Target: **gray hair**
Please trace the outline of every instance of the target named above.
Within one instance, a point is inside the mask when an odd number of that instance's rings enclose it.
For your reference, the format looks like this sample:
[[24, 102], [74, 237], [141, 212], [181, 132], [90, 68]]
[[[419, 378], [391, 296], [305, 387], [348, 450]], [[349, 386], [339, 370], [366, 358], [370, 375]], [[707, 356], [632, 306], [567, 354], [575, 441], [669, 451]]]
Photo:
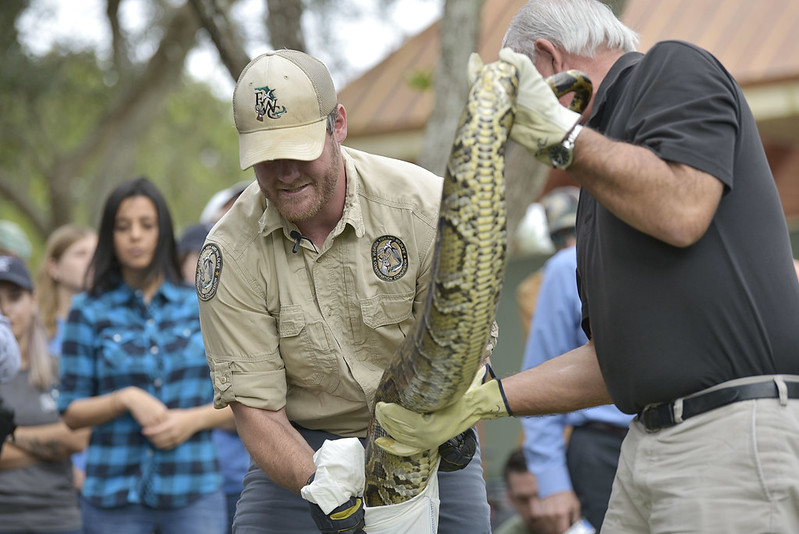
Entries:
[[566, 52], [584, 57], [594, 57], [595, 53], [600, 47], [627, 52], [634, 51], [639, 41], [637, 33], [626, 26], [616, 17], [608, 6], [597, 0], [529, 0], [519, 11], [510, 24], [503, 39], [502, 47], [510, 47], [515, 51], [526, 55], [534, 60], [535, 56], [535, 40], [546, 39]]

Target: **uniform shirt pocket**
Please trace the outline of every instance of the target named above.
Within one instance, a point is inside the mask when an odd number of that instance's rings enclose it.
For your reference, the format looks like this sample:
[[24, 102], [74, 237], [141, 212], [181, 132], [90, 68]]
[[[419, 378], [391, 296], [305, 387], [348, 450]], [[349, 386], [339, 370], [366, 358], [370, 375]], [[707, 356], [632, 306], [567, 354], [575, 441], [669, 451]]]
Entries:
[[318, 386], [323, 385], [335, 388], [339, 382], [336, 343], [326, 324], [320, 319], [316, 321], [308, 320], [302, 307], [298, 305], [281, 307], [278, 323], [278, 328], [280, 339], [280, 353], [285, 365], [287, 383], [303, 386]]
[[380, 367], [386, 366], [397, 349], [408, 335], [412, 335], [414, 319], [413, 314], [413, 293], [406, 296], [400, 295], [381, 295], [360, 301], [362, 324], [357, 337], [363, 347], [355, 353], [358, 359], [367, 360]]

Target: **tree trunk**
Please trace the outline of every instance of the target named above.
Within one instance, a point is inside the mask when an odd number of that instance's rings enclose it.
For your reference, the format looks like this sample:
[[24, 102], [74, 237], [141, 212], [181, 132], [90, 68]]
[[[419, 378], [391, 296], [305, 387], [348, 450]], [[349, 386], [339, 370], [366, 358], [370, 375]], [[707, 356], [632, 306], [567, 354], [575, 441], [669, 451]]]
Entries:
[[224, 6], [214, 0], [189, 0], [197, 15], [203, 28], [207, 31], [217, 49], [222, 62], [234, 80], [237, 80], [240, 73], [251, 59], [245, 50], [239, 34], [240, 30], [230, 22], [228, 15], [230, 1]]
[[268, 12], [266, 23], [271, 43], [274, 49], [285, 48], [306, 51], [306, 46], [301, 25], [301, 20], [304, 8], [303, 2], [296, 0], [267, 0]]
[[434, 75], [435, 104], [426, 126], [422, 148], [418, 162], [422, 166], [439, 175], [444, 173], [460, 115], [468, 95], [467, 70], [468, 59], [472, 51], [476, 50], [483, 0], [446, 0], [440, 28], [440, 56]]
[[604, 3], [610, 7], [617, 18], [621, 18], [621, 14], [622, 14], [626, 5], [626, 0], [600, 0]]

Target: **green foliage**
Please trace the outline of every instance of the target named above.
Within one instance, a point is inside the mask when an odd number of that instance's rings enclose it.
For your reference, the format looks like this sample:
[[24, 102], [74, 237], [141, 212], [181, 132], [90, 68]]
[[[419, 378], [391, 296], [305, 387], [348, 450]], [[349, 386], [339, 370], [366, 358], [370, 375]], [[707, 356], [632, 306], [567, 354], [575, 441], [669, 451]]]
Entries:
[[412, 70], [406, 77], [406, 83], [412, 88], [419, 91], [424, 91], [432, 89], [433, 85], [433, 75], [430, 70], [420, 69], [417, 68]]
[[[29, 58], [16, 46], [5, 51], [0, 68], [0, 176], [6, 188], [10, 188], [40, 214], [48, 214], [52, 203], [49, 197], [47, 180], [59, 163], [60, 156], [79, 145], [113, 96], [113, 90], [103, 85], [101, 72], [92, 54], [80, 53], [64, 55], [52, 53], [42, 58]], [[1, 204], [3, 211], [12, 209]], [[18, 220], [23, 225], [32, 221]], [[41, 236], [32, 235], [34, 242]]]
[[[51, 211], [51, 202], [73, 201], [75, 206], [73, 220], [94, 225], [97, 213], [104, 200], [102, 189], [95, 186], [92, 160], [74, 177], [70, 187], [70, 199], [51, 199], [47, 181], [57, 169], [61, 157], [74, 151], [90, 137], [93, 128], [119, 95], [121, 89], [103, 82], [109, 74], [101, 69], [94, 54], [85, 53], [53, 54], [36, 59], [8, 50], [3, 58], [0, 75], [0, 171], [8, 186], [34, 206], [36, 212], [45, 218]], [[159, 186], [169, 201], [176, 227], [181, 229], [197, 220], [204, 205], [213, 193], [250, 176], [252, 171], [242, 172], [238, 166], [238, 145], [230, 101], [222, 101], [213, 96], [208, 85], [187, 80], [167, 98], [163, 111], [137, 142], [135, 157], [135, 174], [146, 175]], [[0, 218], [14, 219], [27, 229], [37, 252], [46, 237], [16, 204], [4, 199], [0, 203]]]
[[205, 204], [214, 193], [239, 181], [252, 177], [252, 171], [243, 172], [239, 169], [237, 133], [233, 122], [231, 101], [221, 101], [212, 95], [207, 85], [195, 82], [184, 81], [183, 85], [171, 95], [159, 120], [153, 124], [140, 144], [137, 155], [137, 171], [146, 176], [159, 186], [169, 202], [176, 227], [180, 230], [197, 221]]

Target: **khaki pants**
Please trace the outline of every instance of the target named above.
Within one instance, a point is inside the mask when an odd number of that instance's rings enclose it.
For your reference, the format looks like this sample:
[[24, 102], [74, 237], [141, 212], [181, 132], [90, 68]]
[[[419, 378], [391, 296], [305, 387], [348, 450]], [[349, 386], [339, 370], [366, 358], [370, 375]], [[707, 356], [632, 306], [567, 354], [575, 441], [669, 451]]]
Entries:
[[799, 400], [759, 399], [731, 404], [691, 418], [675, 426], [650, 433], [635, 419], [622, 446], [618, 469], [601, 534], [664, 534], [668, 533], [725, 534], [799, 533]]

